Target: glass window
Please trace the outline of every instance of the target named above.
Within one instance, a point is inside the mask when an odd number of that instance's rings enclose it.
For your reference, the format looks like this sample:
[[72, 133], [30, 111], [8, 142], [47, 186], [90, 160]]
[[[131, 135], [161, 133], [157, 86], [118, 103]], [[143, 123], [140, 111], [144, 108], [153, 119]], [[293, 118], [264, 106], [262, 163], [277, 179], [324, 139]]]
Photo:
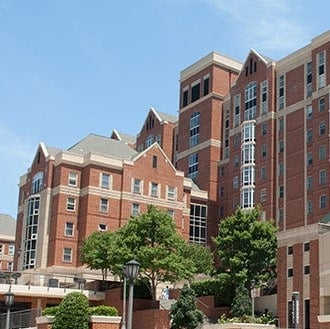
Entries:
[[267, 123], [263, 123], [262, 126], [262, 135], [266, 135], [267, 133], [267, 128], [268, 130], [267, 125]]
[[238, 176], [234, 176], [233, 181], [233, 187], [234, 189], [238, 189], [239, 187], [239, 177]]
[[254, 188], [250, 187], [244, 187], [241, 192], [241, 202], [242, 208], [250, 208], [254, 207]]
[[307, 179], [307, 190], [312, 190], [313, 186], [313, 178], [312, 176], [308, 176]]
[[140, 194], [141, 194], [141, 191], [142, 183], [141, 179], [138, 179], [134, 178], [133, 181], [133, 193]]
[[308, 275], [310, 272], [310, 267], [311, 266], [307, 265], [305, 266], [304, 267], [304, 275]]
[[73, 236], [74, 234], [74, 224], [71, 222], [66, 222], [65, 227], [65, 236]]
[[308, 252], [310, 249], [310, 244], [311, 243], [307, 242], [305, 243], [304, 244], [304, 252]]
[[327, 196], [325, 195], [321, 195], [319, 199], [319, 205], [320, 209], [325, 209], [327, 205]]
[[196, 83], [193, 83], [191, 89], [191, 102], [193, 102], [199, 99], [200, 97], [200, 82]]
[[309, 143], [313, 141], [313, 129], [308, 129], [307, 132], [307, 143]]
[[265, 202], [266, 200], [266, 188], [263, 188], [262, 190], [261, 188], [260, 197], [261, 202]]
[[70, 248], [64, 248], [63, 251], [63, 261], [66, 262], [72, 262], [72, 249]]
[[235, 168], [239, 167], [239, 155], [234, 155], [233, 161], [234, 163], [234, 167], [237, 167]]
[[266, 167], [265, 166], [261, 167], [260, 175], [261, 179], [261, 180], [265, 180], [267, 176], [267, 174]]
[[279, 143], [279, 152], [283, 152], [284, 150], [284, 140], [280, 140]]
[[170, 216], [173, 220], [174, 218], [175, 213], [173, 209], [167, 209], [167, 215]]
[[188, 176], [193, 179], [197, 177], [198, 173], [198, 153], [194, 153], [189, 156]]
[[320, 98], [318, 102], [318, 108], [320, 112], [323, 112], [325, 109], [325, 98]]
[[262, 157], [266, 157], [267, 155], [267, 145], [265, 144], [264, 143], [261, 147], [261, 153]]
[[313, 210], [313, 205], [311, 200], [308, 200], [307, 203], [307, 213], [308, 215], [312, 214]]
[[195, 204], [192, 203], [190, 206], [190, 214], [189, 235], [189, 241], [195, 243], [197, 243], [205, 245], [206, 243], [206, 235], [207, 213], [207, 208], [205, 205]]
[[133, 203], [132, 205], [132, 209], [131, 214], [133, 217], [138, 216], [140, 213], [140, 205], [137, 203]]
[[278, 173], [281, 178], [284, 174], [284, 163], [282, 162], [279, 163]]
[[261, 114], [266, 114], [268, 111], [268, 81], [266, 80], [261, 83]]
[[257, 92], [257, 83], [253, 81], [248, 84], [245, 89], [245, 103], [244, 120], [251, 120], [255, 118], [256, 116], [257, 96], [256, 98]]
[[285, 186], [281, 185], [279, 187], [279, 197], [282, 198], [284, 197], [284, 187]]
[[307, 165], [312, 165], [313, 163], [313, 155], [310, 151], [307, 155]]
[[77, 186], [77, 184], [78, 174], [75, 172], [69, 172], [68, 181], [68, 185], [73, 186]]
[[32, 194], [35, 194], [39, 192], [43, 189], [43, 172], [39, 172], [33, 176], [32, 183]]
[[75, 211], [76, 201], [76, 199], [72, 197], [68, 197], [67, 200], [67, 207], [66, 207], [68, 211]]
[[278, 80], [278, 109], [281, 110], [284, 108], [284, 93], [285, 95], [284, 88], [285, 84], [284, 79], [284, 75], [281, 75]]
[[287, 254], [289, 255], [293, 255], [293, 246], [288, 246], [287, 249]]
[[323, 51], [317, 54], [318, 72], [317, 70], [318, 76], [318, 87], [319, 89], [325, 87], [325, 51]]
[[306, 97], [311, 97], [312, 95], [312, 62], [308, 62], [307, 65], [306, 72], [307, 70], [306, 79]]
[[327, 171], [323, 169], [324, 170], [320, 170], [319, 173], [319, 184], [326, 184], [327, 182]]
[[145, 145], [146, 143], [146, 148], [150, 147], [153, 143], [154, 141], [154, 137], [153, 135], [149, 135], [146, 139]]
[[167, 189], [167, 199], [171, 200], [175, 200], [176, 198], [176, 187], [170, 186], [168, 186]]
[[313, 116], [313, 110], [311, 105], [309, 106], [307, 106], [306, 109], [306, 113], [307, 119], [311, 119]]
[[152, 160], [152, 166], [153, 168], [157, 168], [158, 164], [158, 157], [155, 155], [153, 155]]
[[287, 276], [289, 277], [293, 277], [293, 268], [288, 268], [287, 272]]
[[109, 204], [109, 200], [105, 198], [101, 198], [100, 201], [100, 212], [107, 213], [108, 211]]
[[101, 231], [106, 231], [107, 229], [107, 225], [105, 224], [99, 224], [98, 230]]
[[15, 252], [15, 245], [11, 243], [10, 243], [8, 247], [9, 247], [8, 254], [9, 256], [13, 256]]
[[234, 96], [234, 127], [238, 127], [240, 123], [240, 94]]
[[255, 159], [255, 148], [253, 144], [244, 144], [242, 148], [242, 164], [253, 164]]
[[0, 244], [0, 253], [1, 255], [4, 254], [4, 245], [2, 244]]
[[325, 160], [326, 158], [326, 147], [325, 145], [321, 145], [319, 148], [319, 160]]
[[279, 123], [279, 132], [284, 132], [284, 118], [282, 117], [280, 117], [278, 121]]
[[242, 185], [253, 185], [255, 181], [255, 170], [254, 166], [246, 166], [248, 167], [244, 167], [242, 173]]
[[209, 92], [209, 83], [210, 81], [209, 76], [205, 76], [204, 78], [203, 85], [203, 95], [206, 96]]
[[110, 188], [110, 180], [111, 178], [110, 174], [105, 173], [101, 173], [101, 177], [100, 181], [101, 185], [100, 183], [101, 188], [108, 189]]
[[319, 124], [319, 133], [320, 135], [324, 135], [326, 131], [325, 124], [324, 120], [323, 122], [322, 120]]
[[191, 147], [197, 145], [199, 142], [199, 138], [200, 120], [200, 113], [198, 112], [193, 112], [190, 118], [190, 122], [189, 141], [189, 147]]
[[188, 105], [188, 89], [184, 90], [183, 89], [182, 98], [182, 107], [184, 107]]
[[159, 197], [159, 184], [157, 183], [152, 182], [151, 185], [150, 195], [153, 197]]

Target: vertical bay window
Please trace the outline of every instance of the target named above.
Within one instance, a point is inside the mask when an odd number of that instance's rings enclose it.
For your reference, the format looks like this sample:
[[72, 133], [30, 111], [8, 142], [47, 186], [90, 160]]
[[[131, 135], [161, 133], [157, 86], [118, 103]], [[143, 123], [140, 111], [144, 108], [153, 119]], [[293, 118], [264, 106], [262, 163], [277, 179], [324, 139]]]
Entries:
[[32, 186], [31, 191], [32, 189], [32, 194], [35, 194], [39, 192], [43, 189], [43, 172], [39, 172], [33, 176], [32, 181]]
[[189, 141], [189, 147], [191, 147], [197, 145], [199, 142], [199, 138], [200, 120], [200, 114], [199, 112], [195, 112], [191, 115], [190, 120]]
[[266, 114], [268, 111], [268, 81], [266, 80], [261, 83], [261, 114]]
[[317, 62], [318, 68], [317, 72], [318, 76], [318, 87], [319, 89], [325, 87], [325, 51], [323, 51], [317, 54]]
[[255, 148], [253, 144], [246, 144], [242, 146], [242, 164], [253, 164], [255, 156], [254, 157], [255, 152]]
[[252, 187], [248, 187], [246, 188], [242, 188], [241, 193], [241, 207], [244, 208], [250, 208], [254, 207], [254, 188]]
[[284, 88], [285, 84], [284, 79], [284, 75], [281, 75], [278, 79], [278, 109], [281, 110], [284, 108], [284, 93], [285, 95]]
[[245, 89], [245, 105], [244, 120], [250, 120], [255, 118], [256, 116], [257, 96], [256, 98], [257, 92], [257, 83], [255, 82], [250, 82]]
[[245, 166], [247, 167], [243, 167], [242, 178], [242, 184], [243, 186], [248, 185], [254, 185], [255, 181], [255, 167], [253, 166]]
[[198, 153], [194, 153], [189, 156], [188, 171], [188, 176], [193, 179], [197, 177], [198, 173]]
[[195, 204], [191, 204], [190, 207], [190, 216], [189, 237], [189, 241], [195, 243], [197, 243], [205, 245], [206, 243], [206, 236], [207, 208], [205, 205]]

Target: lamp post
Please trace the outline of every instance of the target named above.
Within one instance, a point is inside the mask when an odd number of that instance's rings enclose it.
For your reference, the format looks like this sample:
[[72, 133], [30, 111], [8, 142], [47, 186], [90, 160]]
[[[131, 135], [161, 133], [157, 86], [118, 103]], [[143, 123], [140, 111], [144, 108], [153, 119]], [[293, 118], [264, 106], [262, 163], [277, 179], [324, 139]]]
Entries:
[[251, 294], [252, 308], [251, 306], [252, 310], [252, 316], [254, 319], [255, 314], [254, 305], [255, 307], [254, 303], [255, 293], [255, 281], [253, 278], [251, 281]]
[[126, 282], [127, 270], [125, 265], [123, 268], [123, 305], [122, 322], [121, 329], [126, 329]]
[[4, 301], [7, 308], [6, 322], [6, 326], [5, 329], [10, 329], [10, 308], [13, 306], [14, 302], [14, 295], [11, 291], [11, 287], [10, 285], [8, 292], [4, 294]]
[[134, 260], [131, 260], [125, 264], [125, 272], [124, 274], [127, 280], [129, 280], [129, 299], [128, 312], [127, 329], [132, 329], [132, 323], [133, 303], [134, 283], [134, 281], [138, 275], [140, 265], [141, 264]]

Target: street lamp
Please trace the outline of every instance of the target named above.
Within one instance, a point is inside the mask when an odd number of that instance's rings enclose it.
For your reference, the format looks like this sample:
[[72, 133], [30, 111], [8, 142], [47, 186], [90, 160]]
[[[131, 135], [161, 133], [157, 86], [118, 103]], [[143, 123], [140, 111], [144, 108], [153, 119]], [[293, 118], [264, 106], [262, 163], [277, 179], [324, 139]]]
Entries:
[[255, 290], [255, 281], [253, 278], [251, 281], [251, 293], [252, 309], [252, 315], [253, 319], [255, 315], [255, 309], [254, 311], [255, 305], [254, 306]]
[[13, 306], [14, 302], [14, 295], [11, 291], [11, 287], [10, 286], [8, 292], [4, 294], [4, 300], [5, 304], [7, 307], [6, 325], [5, 329], [9, 329], [10, 327], [10, 308]]
[[121, 329], [126, 329], [126, 284], [127, 270], [126, 266], [123, 266], [123, 305], [122, 322]]
[[131, 260], [125, 264], [124, 271], [124, 275], [127, 280], [129, 280], [129, 301], [128, 314], [127, 329], [132, 329], [132, 323], [133, 303], [134, 282], [134, 281], [138, 275], [140, 264], [140, 263], [134, 260]]

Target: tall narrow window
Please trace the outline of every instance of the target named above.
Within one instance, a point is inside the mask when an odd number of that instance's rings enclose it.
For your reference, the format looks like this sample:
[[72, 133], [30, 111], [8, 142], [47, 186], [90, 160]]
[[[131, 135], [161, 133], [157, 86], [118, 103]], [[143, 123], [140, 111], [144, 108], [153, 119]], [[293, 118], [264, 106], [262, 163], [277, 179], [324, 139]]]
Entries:
[[234, 127], [238, 127], [240, 123], [240, 94], [234, 96]]
[[199, 112], [195, 112], [191, 114], [190, 121], [189, 140], [189, 146], [191, 147], [197, 145], [199, 142], [199, 138], [200, 120], [200, 114]]
[[268, 81], [266, 80], [261, 83], [261, 114], [266, 114], [268, 111]]
[[152, 160], [152, 166], [153, 168], [157, 168], [158, 163], [158, 159], [156, 155], [153, 155]]
[[33, 176], [32, 183], [32, 194], [35, 194], [39, 192], [43, 189], [43, 172], [39, 172]]
[[75, 172], [69, 172], [68, 181], [68, 185], [73, 186], [77, 186], [77, 182], [78, 174]]
[[152, 182], [150, 186], [150, 195], [153, 197], [159, 197], [159, 184], [157, 183]]
[[108, 211], [109, 204], [109, 200], [105, 198], [101, 198], [100, 201], [100, 212], [107, 213]]
[[281, 75], [278, 80], [278, 109], [281, 110], [284, 108], [284, 84], [285, 86], [284, 79], [284, 75]]
[[110, 178], [111, 178], [110, 174], [105, 173], [101, 173], [100, 176], [100, 184], [101, 188], [108, 189], [110, 188], [110, 181], [111, 183]]
[[203, 244], [203, 246], [206, 242], [206, 228], [207, 212], [207, 208], [205, 205], [195, 204], [191, 204], [190, 207], [190, 215], [189, 236], [189, 241], [195, 243]]
[[306, 97], [311, 97], [312, 95], [312, 62], [308, 62], [306, 68]]
[[191, 91], [191, 102], [193, 102], [199, 99], [200, 97], [200, 80], [197, 81], [192, 84]]
[[189, 156], [188, 176], [193, 179], [197, 177], [198, 171], [198, 153], [194, 153]]
[[67, 205], [66, 209], [69, 211], [75, 211], [76, 201], [76, 199], [72, 197], [68, 197], [67, 200]]
[[65, 226], [65, 230], [64, 235], [67, 236], [73, 236], [74, 234], [74, 224], [71, 222], [66, 222]]
[[325, 87], [325, 51], [323, 51], [317, 54], [318, 72], [317, 70], [318, 76], [318, 87], [319, 89]]
[[140, 194], [141, 194], [141, 190], [142, 182], [140, 179], [133, 179], [133, 184], [132, 189], [133, 193]]
[[206, 96], [209, 92], [209, 84], [210, 80], [208, 75], [204, 77], [203, 84], [203, 96]]
[[257, 83], [255, 82], [250, 82], [245, 89], [245, 105], [244, 120], [250, 120], [255, 118], [256, 117], [256, 113], [257, 99], [256, 97], [257, 93]]
[[134, 216], [138, 216], [140, 212], [140, 205], [136, 203], [133, 203], [132, 206], [131, 214], [134, 218]]
[[63, 262], [72, 262], [72, 249], [70, 248], [64, 248], [63, 251]]
[[188, 105], [188, 89], [184, 89], [186, 90], [183, 90], [182, 99], [182, 107], [184, 107]]

